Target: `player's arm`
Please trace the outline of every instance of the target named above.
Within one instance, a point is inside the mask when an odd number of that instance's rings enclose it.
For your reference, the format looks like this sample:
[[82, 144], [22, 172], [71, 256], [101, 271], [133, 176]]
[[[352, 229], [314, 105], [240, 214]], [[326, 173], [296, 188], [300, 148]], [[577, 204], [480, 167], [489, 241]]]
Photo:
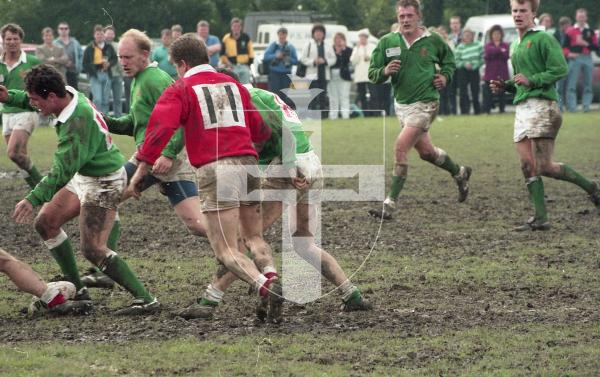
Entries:
[[370, 62], [368, 73], [368, 77], [371, 82], [375, 84], [379, 84], [383, 83], [387, 80], [389, 76], [386, 72], [386, 56], [385, 52], [386, 46], [385, 40], [381, 40], [373, 51]]
[[454, 54], [447, 43], [445, 43], [440, 37], [440, 54], [439, 58], [440, 72], [438, 72], [446, 78], [445, 86], [447, 86], [451, 81], [454, 75], [456, 69], [456, 65], [455, 58]]
[[552, 85], [557, 81], [568, 75], [568, 67], [559, 45], [555, 38], [549, 36], [548, 38], [544, 38], [540, 46], [542, 57], [545, 63], [546, 71], [536, 73], [529, 77], [528, 77], [530, 85], [528, 86], [535, 88]]
[[71, 180], [71, 179], [88, 160], [90, 151], [97, 149], [90, 145], [89, 140], [89, 126], [84, 118], [76, 118], [60, 126], [59, 125], [58, 144], [56, 152], [54, 153], [52, 165], [49, 173], [41, 181], [25, 198], [35, 207], [51, 200], [54, 195]]
[[113, 117], [103, 113], [103, 117], [108, 127], [110, 133], [123, 135], [134, 136], [134, 126], [133, 117], [131, 113], [118, 117]]
[[17, 90], [13, 89], [9, 90], [4, 86], [0, 86], [0, 102], [5, 103], [10, 106], [29, 110], [34, 111], [35, 109], [31, 106], [27, 92], [21, 90]]

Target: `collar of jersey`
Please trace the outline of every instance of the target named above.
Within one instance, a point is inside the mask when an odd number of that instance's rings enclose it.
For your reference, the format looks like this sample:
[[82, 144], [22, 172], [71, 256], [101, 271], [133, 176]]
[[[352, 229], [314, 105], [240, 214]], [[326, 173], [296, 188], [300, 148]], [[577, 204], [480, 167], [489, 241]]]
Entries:
[[55, 121], [55, 126], [59, 122], [64, 123], [71, 117], [74, 112], [77, 105], [78, 99], [78, 94], [77, 90], [70, 86], [66, 86], [65, 89], [74, 96], [69, 103], [61, 112], [57, 117]]
[[208, 64], [203, 64], [194, 67], [190, 69], [185, 73], [184, 78], [186, 78], [198, 73], [207, 72], [216, 72], [215, 68]]
[[[25, 51], [23, 50], [21, 50], [20, 58], [19, 59], [18, 64], [15, 65], [15, 66], [20, 64], [22, 63], [26, 63], [27, 61], [27, 55]], [[0, 57], [0, 61], [1, 63], [6, 64], [5, 61], [5, 53], [3, 53]]]
[[[545, 31], [545, 29], [543, 26], [537, 25], [527, 30], [527, 32], [523, 35], [525, 36], [529, 33], [535, 31]], [[518, 43], [521, 43], [522, 39], [523, 38], [517, 37]]]
[[416, 39], [411, 43], [413, 44], [409, 44], [402, 33], [401, 32], [397, 32], [399, 33], [408, 49], [418, 41], [421, 39], [431, 36], [431, 32], [427, 29], [423, 27], [421, 27], [419, 28], [423, 30], [423, 33]]

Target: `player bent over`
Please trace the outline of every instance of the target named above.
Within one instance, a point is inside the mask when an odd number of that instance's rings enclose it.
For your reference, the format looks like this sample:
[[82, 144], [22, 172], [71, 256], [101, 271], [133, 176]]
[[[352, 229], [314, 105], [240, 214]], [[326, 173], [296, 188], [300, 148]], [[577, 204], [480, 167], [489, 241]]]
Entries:
[[[349, 280], [334, 257], [317, 246], [314, 239], [317, 225], [316, 221], [319, 201], [319, 192], [323, 186], [323, 178], [320, 160], [313, 150], [296, 113], [275, 94], [258, 88], [249, 87], [253, 105], [259, 110], [264, 122], [273, 130], [270, 138], [259, 153], [259, 164], [266, 167], [267, 176], [262, 183], [262, 188], [269, 190], [297, 190], [296, 218], [292, 211], [288, 211], [290, 225], [295, 224], [295, 231], [292, 239], [294, 249], [300, 256], [322, 272], [324, 277], [341, 290], [344, 311], [369, 310], [373, 307], [363, 299], [361, 293]], [[211, 318], [215, 309], [221, 301], [225, 291], [237, 278], [230, 272], [225, 272], [222, 265], [214, 279], [194, 306], [175, 313], [177, 315], [187, 319], [196, 318]], [[262, 202], [263, 229], [267, 229], [281, 216], [284, 205], [282, 201], [266, 201]], [[268, 312], [266, 301], [262, 300], [257, 309], [257, 315], [260, 320], [272, 320], [273, 314]]]
[[[390, 220], [397, 205], [397, 200], [407, 178], [408, 166], [408, 153], [414, 147], [421, 158], [449, 172], [457, 183], [459, 193], [458, 202], [466, 201], [469, 191], [468, 183], [471, 173], [471, 167], [457, 165], [445, 151], [433, 145], [429, 132], [430, 127], [438, 112], [439, 106], [439, 91], [449, 83], [455, 70], [454, 55], [447, 44], [437, 33], [431, 33], [421, 25], [422, 17], [419, 0], [399, 0], [396, 9], [399, 26], [399, 31], [390, 33], [382, 38], [373, 52], [369, 68], [369, 80], [374, 83], [384, 83], [390, 76], [394, 92], [396, 114], [403, 127], [395, 142], [395, 156], [391, 188], [383, 204], [383, 210], [369, 210], [370, 215]], [[436, 65], [441, 68], [436, 74]]]
[[30, 315], [47, 312], [53, 314], [84, 313], [91, 308], [91, 301], [80, 300], [78, 301], [72, 301], [62, 293], [59, 287], [70, 284], [70, 282], [60, 282], [48, 284], [44, 283], [40, 277], [32, 270], [30, 266], [20, 261], [1, 248], [0, 249], [0, 272], [6, 274], [11, 281], [22, 291], [29, 293], [39, 298], [35, 303], [36, 313], [30, 312]]
[[513, 79], [505, 82], [492, 80], [490, 84], [492, 91], [497, 92], [506, 90], [515, 93], [514, 102], [516, 106], [514, 130], [514, 140], [529, 194], [536, 213], [523, 225], [514, 229], [518, 231], [539, 230], [550, 230], [544, 197], [544, 188], [541, 176], [545, 176], [574, 183], [586, 191], [594, 205], [600, 209], [600, 189], [597, 183], [590, 181], [566, 164], [555, 162], [552, 158], [555, 140], [562, 122], [562, 118], [557, 103], [558, 96], [555, 87], [556, 82], [567, 75], [568, 67], [559, 44], [554, 38], [543, 31], [535, 30], [535, 17], [539, 4], [539, 0], [511, 0], [511, 12], [519, 36], [511, 60], [515, 74]]
[[[159, 68], [156, 63], [150, 63], [149, 59], [152, 43], [146, 34], [136, 29], [130, 29], [121, 36], [119, 44], [119, 60], [126, 75], [133, 78], [131, 93], [130, 113], [118, 118], [103, 115], [111, 133], [133, 136], [138, 149], [143, 144], [147, 125], [152, 110], [158, 99], [165, 89], [173, 83], [172, 77]], [[193, 235], [206, 236], [206, 228], [204, 217], [201, 212], [195, 173], [188, 160], [183, 144], [183, 130], [178, 130], [169, 142], [154, 165], [151, 175], [146, 177], [141, 187], [142, 192], [156, 183], [160, 186], [160, 190], [168, 199], [175, 212]], [[106, 275], [94, 271], [81, 279], [87, 287], [112, 287], [112, 282]], [[117, 218], [109, 238], [109, 246], [114, 251], [120, 234], [120, 222]], [[139, 163], [135, 153], [124, 166], [130, 180]]]
[[13, 217], [18, 223], [30, 222], [34, 207], [43, 205], [35, 220], [35, 229], [39, 233], [66, 277], [76, 285], [79, 297], [89, 297], [80, 279], [71, 243], [65, 243], [67, 236], [60, 226], [79, 215], [80, 232], [82, 252], [87, 259], [133, 295], [135, 299], [131, 307], [119, 310], [118, 314], [136, 314], [156, 311], [160, 305], [136, 277], [124, 260], [107, 247], [107, 239], [115, 217], [116, 209], [126, 185], [126, 174], [123, 167], [124, 157], [112, 140], [101, 115], [84, 95], [65, 85], [62, 75], [51, 66], [42, 65], [32, 69], [25, 78], [26, 92], [15, 90], [8, 91], [0, 86], [0, 101], [25, 108], [30, 104], [46, 115], [56, 115], [55, 127], [58, 138], [58, 145], [49, 174], [22, 200], [16, 205]]
[[[140, 185], [174, 133], [180, 126], [184, 128], [185, 143], [190, 163], [196, 168], [202, 209], [207, 221], [207, 236], [218, 260], [238, 277], [253, 286], [260, 296], [268, 299], [271, 311], [280, 313], [283, 302], [280, 284], [276, 282], [277, 274], [274, 268], [270, 248], [262, 238], [262, 224], [259, 203], [244, 201], [246, 193], [259, 188], [259, 177], [248, 173], [257, 168], [257, 154], [252, 142], [260, 143], [270, 139], [270, 129], [264, 125], [259, 114], [253, 109], [248, 91], [240, 84], [228, 76], [217, 72], [208, 63], [208, 55], [204, 43], [193, 34], [186, 34], [171, 44], [170, 54], [181, 79], [165, 90], [154, 108], [147, 128], [144, 142], [137, 155], [140, 164], [126, 191], [138, 198], [140, 194]], [[237, 242], [241, 237], [251, 249], [255, 257], [255, 263], [238, 249]]]

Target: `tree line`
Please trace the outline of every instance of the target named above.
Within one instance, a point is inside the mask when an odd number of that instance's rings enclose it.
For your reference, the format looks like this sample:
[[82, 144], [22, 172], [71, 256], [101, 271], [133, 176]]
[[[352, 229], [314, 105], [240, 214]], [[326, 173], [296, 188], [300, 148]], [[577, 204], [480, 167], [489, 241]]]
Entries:
[[[251, 11], [294, 10], [313, 11], [320, 14], [330, 14], [336, 22], [347, 26], [352, 30], [368, 27], [373, 35], [379, 35], [388, 31], [391, 24], [395, 22], [395, 0], [223, 0], [216, 1], [206, 0], [50, 0], [0, 0], [0, 23], [15, 22], [21, 25], [26, 32], [25, 42], [41, 43], [41, 29], [47, 26], [55, 28], [60, 21], [67, 21], [71, 27], [71, 34], [84, 43], [92, 39], [94, 24], [114, 25], [118, 34], [133, 27], [146, 31], [151, 37], [159, 37], [161, 30], [175, 24], [181, 24], [186, 32], [195, 31], [197, 22], [202, 19], [209, 21], [211, 25], [211, 33], [220, 36], [228, 32], [231, 17], [244, 17], [246, 13]], [[460, 15], [464, 21], [472, 15], [509, 13], [509, 0], [422, 0], [425, 23], [429, 26], [446, 25], [451, 15]], [[590, 25], [595, 28], [600, 16], [600, 9], [597, 5], [597, 0], [542, 0], [540, 11], [552, 14], [556, 24], [559, 17], [565, 15], [573, 18], [576, 9], [581, 7], [588, 8]]]

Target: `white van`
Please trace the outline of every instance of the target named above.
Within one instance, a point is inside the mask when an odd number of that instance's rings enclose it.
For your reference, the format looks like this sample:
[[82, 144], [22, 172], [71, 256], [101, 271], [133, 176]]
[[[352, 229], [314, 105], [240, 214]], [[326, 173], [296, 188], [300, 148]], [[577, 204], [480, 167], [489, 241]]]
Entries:
[[469, 17], [464, 27], [474, 31], [474, 39], [484, 44], [489, 41], [488, 31], [495, 25], [500, 25], [504, 31], [504, 42], [510, 45], [515, 40], [519, 37], [511, 15], [509, 14], [498, 14], [494, 15], [486, 15]]

